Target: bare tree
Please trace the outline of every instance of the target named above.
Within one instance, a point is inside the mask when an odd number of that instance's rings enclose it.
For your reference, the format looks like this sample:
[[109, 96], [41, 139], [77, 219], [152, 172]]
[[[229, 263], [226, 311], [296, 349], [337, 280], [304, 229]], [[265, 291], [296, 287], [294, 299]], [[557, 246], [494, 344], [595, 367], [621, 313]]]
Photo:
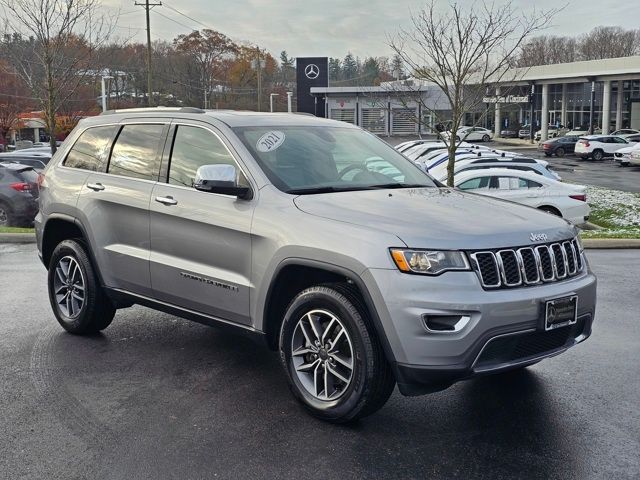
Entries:
[[[558, 10], [523, 12], [512, 0], [503, 5], [488, 4], [480, 2], [464, 7], [458, 4], [450, 4], [444, 13], [440, 13], [441, 7], [436, 6], [436, 0], [432, 0], [423, 10], [412, 16], [412, 27], [400, 31], [389, 43], [391, 47], [418, 80], [434, 84], [441, 90], [450, 105], [450, 126], [451, 136], [444, 141], [449, 155], [447, 184], [452, 187], [456, 150], [463, 138], [456, 140], [456, 133], [463, 124], [466, 112], [476, 111], [481, 106], [487, 87], [505, 81], [516, 54], [527, 38], [546, 27], [552, 17]], [[425, 104], [425, 108], [436, 118], [441, 113]]]
[[105, 17], [98, 14], [100, 6], [99, 0], [0, 0], [0, 4], [4, 5], [4, 24], [6, 30], [22, 35], [6, 35], [2, 45], [4, 53], [11, 61], [20, 76], [39, 100], [44, 113], [45, 121], [49, 132], [52, 151], [56, 151], [56, 113], [74, 96], [77, 89], [91, 73], [91, 59], [96, 49], [106, 41], [111, 32], [111, 22]]
[[607, 27], [601, 26], [595, 28], [588, 33], [582, 36], [580, 40], [580, 55], [582, 60], [597, 60], [601, 59], [623, 57], [637, 55], [640, 51], [640, 30], [624, 30], [619, 27]]
[[517, 62], [517, 66], [522, 67], [527, 67], [572, 62], [579, 60], [578, 43], [575, 38], [560, 36], [539, 36], [533, 38], [525, 43], [522, 47]]

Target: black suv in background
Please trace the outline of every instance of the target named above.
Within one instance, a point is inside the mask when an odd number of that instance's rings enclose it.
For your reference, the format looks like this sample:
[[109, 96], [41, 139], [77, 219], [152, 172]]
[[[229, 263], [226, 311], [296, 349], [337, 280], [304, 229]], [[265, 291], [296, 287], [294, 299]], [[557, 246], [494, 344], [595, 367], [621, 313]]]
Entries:
[[9, 226], [31, 226], [38, 211], [38, 175], [32, 167], [19, 164], [7, 163], [9, 164], [0, 164], [0, 227]]

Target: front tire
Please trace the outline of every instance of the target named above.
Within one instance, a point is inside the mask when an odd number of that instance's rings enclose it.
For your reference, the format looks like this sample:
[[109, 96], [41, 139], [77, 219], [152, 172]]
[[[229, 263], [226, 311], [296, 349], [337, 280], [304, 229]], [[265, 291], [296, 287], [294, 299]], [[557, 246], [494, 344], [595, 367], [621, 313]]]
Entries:
[[393, 391], [395, 380], [367, 311], [357, 293], [351, 287], [340, 284], [329, 284], [310, 287], [298, 294], [287, 308], [280, 332], [280, 356], [293, 394], [311, 414], [323, 420], [335, 423], [345, 423], [370, 415], [382, 407]]
[[84, 244], [78, 240], [64, 240], [55, 248], [49, 263], [48, 281], [49, 297], [51, 305], [57, 320], [64, 329], [70, 333], [79, 335], [95, 333], [104, 329], [109, 326], [115, 314], [115, 309], [103, 291], [97, 276], [86, 251]]
[[485, 142], [489, 142], [490, 140], [490, 136], [485, 134], [482, 138], [482, 141]]

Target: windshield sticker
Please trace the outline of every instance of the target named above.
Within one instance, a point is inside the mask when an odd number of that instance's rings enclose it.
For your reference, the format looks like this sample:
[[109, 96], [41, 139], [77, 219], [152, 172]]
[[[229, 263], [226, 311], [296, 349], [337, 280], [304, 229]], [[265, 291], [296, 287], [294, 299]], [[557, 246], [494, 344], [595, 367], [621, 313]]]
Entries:
[[270, 152], [276, 149], [284, 143], [285, 137], [284, 132], [278, 131], [271, 131], [266, 133], [260, 137], [256, 144], [256, 149], [260, 152]]

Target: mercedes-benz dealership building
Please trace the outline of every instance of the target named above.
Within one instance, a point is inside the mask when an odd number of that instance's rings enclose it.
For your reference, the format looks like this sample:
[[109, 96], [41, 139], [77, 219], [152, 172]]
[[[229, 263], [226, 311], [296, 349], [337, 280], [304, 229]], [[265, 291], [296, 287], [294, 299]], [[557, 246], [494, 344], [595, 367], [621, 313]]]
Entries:
[[[601, 128], [603, 134], [622, 128], [640, 128], [640, 56], [629, 57], [530, 67], [513, 70], [503, 77], [510, 79], [497, 85], [495, 90], [487, 93], [482, 111], [467, 112], [466, 123], [475, 123], [480, 119], [481, 124], [494, 130], [497, 136], [504, 127], [529, 124], [531, 115], [530, 94], [533, 90], [533, 124], [542, 130], [542, 138], [547, 139], [547, 125], [562, 125], [569, 128]], [[449, 103], [435, 85], [415, 84], [402, 87], [397, 85], [365, 86], [358, 87], [310, 86], [306, 92], [299, 87], [298, 96], [307, 95], [321, 101], [322, 109], [310, 113], [359, 125], [375, 133], [385, 135], [402, 135], [433, 132], [436, 122], [446, 120]]]

